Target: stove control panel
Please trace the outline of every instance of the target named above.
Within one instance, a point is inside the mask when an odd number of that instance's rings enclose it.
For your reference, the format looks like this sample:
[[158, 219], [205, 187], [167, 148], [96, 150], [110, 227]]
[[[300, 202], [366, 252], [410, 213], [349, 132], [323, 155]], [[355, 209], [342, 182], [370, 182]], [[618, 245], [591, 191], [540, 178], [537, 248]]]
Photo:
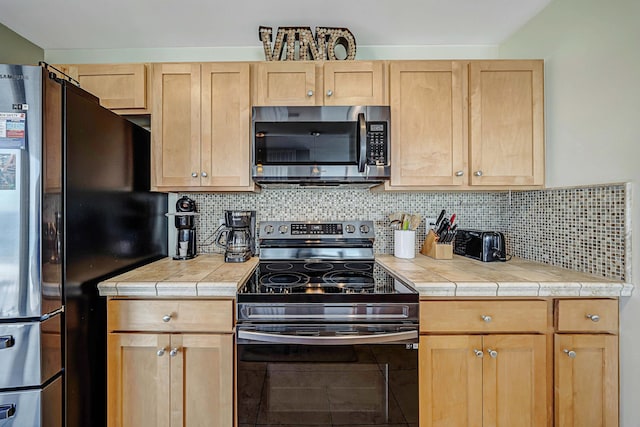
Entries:
[[284, 239], [307, 238], [311, 236], [322, 238], [360, 238], [374, 239], [374, 230], [373, 221], [367, 221], [355, 220], [354, 221], [306, 222], [273, 221], [261, 222], [259, 226], [259, 239]]

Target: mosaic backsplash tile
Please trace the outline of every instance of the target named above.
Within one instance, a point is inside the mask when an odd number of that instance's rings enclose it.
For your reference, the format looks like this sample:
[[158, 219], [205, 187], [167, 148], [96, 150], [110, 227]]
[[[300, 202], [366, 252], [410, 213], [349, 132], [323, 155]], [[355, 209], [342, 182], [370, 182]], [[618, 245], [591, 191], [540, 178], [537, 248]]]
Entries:
[[[390, 227], [388, 217], [393, 212], [417, 213], [424, 217], [436, 217], [443, 207], [449, 215], [455, 213], [458, 227], [500, 231], [505, 233], [508, 253], [519, 257], [620, 280], [628, 279], [629, 224], [626, 218], [630, 193], [625, 184], [582, 188], [513, 192], [480, 192], [378, 193], [363, 189], [264, 189], [259, 194], [236, 193], [232, 194], [194, 193], [184, 194], [195, 200], [200, 215], [196, 222], [198, 233], [198, 249], [200, 253], [223, 252], [214, 243], [215, 233], [226, 209], [256, 210], [257, 222], [267, 220], [338, 220], [361, 219], [374, 220], [376, 229], [375, 253], [393, 253], [393, 232]], [[426, 234], [425, 220], [421, 222], [416, 235], [416, 251], [419, 251]]]
[[630, 208], [630, 192], [625, 184], [616, 185], [543, 190], [537, 191], [512, 192], [507, 210], [509, 218], [506, 236], [507, 248], [514, 256], [614, 279], [629, 280], [630, 250], [630, 226], [627, 219], [627, 212]]

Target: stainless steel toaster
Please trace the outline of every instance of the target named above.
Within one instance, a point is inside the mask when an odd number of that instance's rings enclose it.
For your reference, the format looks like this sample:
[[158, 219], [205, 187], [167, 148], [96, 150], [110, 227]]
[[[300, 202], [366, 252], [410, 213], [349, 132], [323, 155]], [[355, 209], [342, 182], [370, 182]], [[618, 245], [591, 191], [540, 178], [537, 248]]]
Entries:
[[505, 239], [503, 233], [494, 231], [484, 231], [464, 229], [458, 229], [456, 234], [454, 246], [454, 253], [485, 262], [498, 261], [507, 261], [506, 249], [505, 244]]

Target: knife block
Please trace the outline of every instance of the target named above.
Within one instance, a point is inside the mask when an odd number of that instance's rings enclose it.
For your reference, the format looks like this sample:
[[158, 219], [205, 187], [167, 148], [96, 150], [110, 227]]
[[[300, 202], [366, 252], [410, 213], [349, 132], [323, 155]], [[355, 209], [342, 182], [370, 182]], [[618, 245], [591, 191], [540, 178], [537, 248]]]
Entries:
[[435, 259], [453, 259], [453, 247], [452, 243], [437, 243], [437, 236], [433, 230], [429, 230], [420, 252], [424, 255], [428, 256]]

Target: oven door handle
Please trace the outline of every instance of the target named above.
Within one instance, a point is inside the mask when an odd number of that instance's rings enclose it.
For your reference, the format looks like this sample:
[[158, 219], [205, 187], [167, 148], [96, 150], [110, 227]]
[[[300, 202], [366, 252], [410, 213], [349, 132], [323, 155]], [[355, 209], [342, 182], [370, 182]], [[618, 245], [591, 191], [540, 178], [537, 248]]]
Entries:
[[270, 343], [312, 345], [343, 345], [366, 344], [379, 344], [399, 342], [410, 340], [414, 340], [418, 338], [418, 330], [389, 333], [368, 335], [350, 336], [303, 336], [295, 335], [275, 334], [243, 330], [238, 330], [238, 339]]

